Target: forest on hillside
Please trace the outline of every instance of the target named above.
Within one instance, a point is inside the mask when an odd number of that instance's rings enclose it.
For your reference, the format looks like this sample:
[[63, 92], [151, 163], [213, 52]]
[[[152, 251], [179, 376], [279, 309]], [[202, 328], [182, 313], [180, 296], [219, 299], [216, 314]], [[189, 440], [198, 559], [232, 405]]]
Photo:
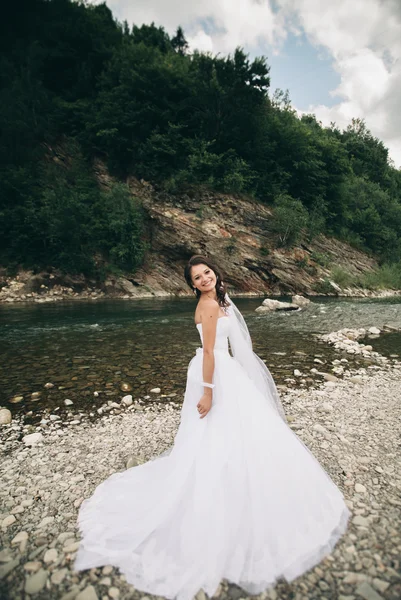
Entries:
[[[268, 59], [261, 57], [251, 60], [241, 47], [228, 56], [190, 51], [181, 26], [172, 37], [158, 24], [138, 25], [118, 22], [105, 4], [94, 5], [68, 0], [26, 0], [8, 5], [8, 18], [1, 21], [0, 52], [0, 264], [14, 270], [19, 266], [39, 268], [52, 265], [66, 271], [92, 274], [99, 271], [98, 256], [104, 257], [109, 269], [136, 270], [146, 255], [144, 215], [139, 199], [133, 198], [124, 182], [128, 174], [143, 179], [173, 195], [203, 187], [221, 192], [244, 195], [275, 208], [277, 244], [291, 246], [303, 236], [310, 238], [321, 233], [335, 236], [376, 256], [383, 265], [401, 261], [401, 172], [390, 162], [387, 148], [356, 118], [346, 130], [322, 126], [313, 115], [297, 116], [285, 91], [271, 93]], [[91, 163], [95, 157], [103, 161], [117, 182], [106, 192], [98, 186]], [[49, 160], [54, 147], [63, 149], [62, 158]]]

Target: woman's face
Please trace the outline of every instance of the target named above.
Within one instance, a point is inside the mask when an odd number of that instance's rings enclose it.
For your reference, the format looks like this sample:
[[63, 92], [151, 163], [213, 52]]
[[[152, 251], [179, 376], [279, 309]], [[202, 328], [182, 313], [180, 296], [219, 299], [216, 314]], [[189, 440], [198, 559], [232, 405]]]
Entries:
[[213, 290], [215, 288], [217, 280], [216, 276], [214, 272], [211, 268], [204, 264], [200, 264], [198, 265], [194, 265], [191, 269], [191, 275], [193, 284], [201, 293]]

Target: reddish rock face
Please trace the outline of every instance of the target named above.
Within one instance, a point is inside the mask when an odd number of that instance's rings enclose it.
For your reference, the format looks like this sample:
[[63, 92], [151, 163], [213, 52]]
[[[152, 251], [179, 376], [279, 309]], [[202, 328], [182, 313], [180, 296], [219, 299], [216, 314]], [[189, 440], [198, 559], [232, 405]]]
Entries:
[[[31, 271], [20, 271], [16, 277], [7, 277], [4, 269], [0, 269], [0, 301], [32, 300], [47, 296], [49, 300], [65, 297], [96, 297], [105, 296], [145, 297], [174, 295], [185, 296], [192, 294], [183, 277], [184, 266], [191, 255], [197, 253], [206, 254], [220, 266], [231, 293], [254, 295], [308, 294], [316, 295], [316, 284], [329, 276], [332, 265], [340, 266], [354, 276], [377, 268], [377, 263], [366, 255], [337, 240], [320, 236], [311, 242], [291, 249], [278, 248], [271, 226], [273, 218], [272, 208], [259, 202], [197, 189], [193, 193], [174, 196], [155, 189], [149, 183], [130, 177], [127, 182], [134, 196], [141, 199], [147, 214], [146, 231], [150, 249], [144, 265], [134, 273], [128, 273], [123, 277], [111, 276], [102, 284], [78, 276], [62, 274], [56, 269], [35, 274]], [[103, 165], [97, 160], [94, 170], [101, 186], [108, 187], [112, 179]], [[333, 285], [329, 290], [334, 294], [338, 293]]]
[[325, 255], [330, 266], [334, 262], [353, 274], [374, 269], [378, 264], [364, 254], [337, 240], [322, 237], [305, 246], [290, 249], [276, 248], [275, 236], [271, 233], [272, 209], [258, 202], [205, 191], [197, 191], [192, 195], [171, 196], [153, 189], [151, 185], [131, 178], [129, 182], [133, 195], [141, 198], [149, 216], [149, 240], [151, 248], [146, 265], [129, 278], [133, 286], [132, 295], [192, 295], [183, 278], [183, 268], [188, 258], [194, 253], [203, 253], [211, 257], [221, 267], [231, 291], [253, 295], [309, 294], [315, 296], [314, 286], [320, 279], [328, 276], [329, 270], [313, 260], [315, 256]]

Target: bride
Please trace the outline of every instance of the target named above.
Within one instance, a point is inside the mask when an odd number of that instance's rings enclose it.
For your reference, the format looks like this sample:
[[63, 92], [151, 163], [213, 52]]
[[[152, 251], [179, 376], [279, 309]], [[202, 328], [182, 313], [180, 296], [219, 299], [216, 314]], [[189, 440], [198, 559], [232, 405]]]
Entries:
[[254, 353], [245, 320], [225, 290], [219, 268], [204, 256], [194, 255], [185, 268], [185, 279], [198, 298], [194, 319], [202, 344], [189, 364], [180, 424], [173, 444], [167, 451], [145, 463], [111, 475], [80, 506], [78, 524], [82, 537], [74, 565], [76, 571], [108, 564], [118, 567], [129, 583], [139, 590], [174, 600], [191, 600], [201, 588], [211, 597], [215, 594], [222, 578], [238, 585], [249, 594], [258, 594], [274, 586], [280, 578], [290, 582], [317, 564], [330, 553], [347, 528], [350, 512], [345, 503], [343, 495], [308, 448], [288, 426], [275, 384], [264, 362]]

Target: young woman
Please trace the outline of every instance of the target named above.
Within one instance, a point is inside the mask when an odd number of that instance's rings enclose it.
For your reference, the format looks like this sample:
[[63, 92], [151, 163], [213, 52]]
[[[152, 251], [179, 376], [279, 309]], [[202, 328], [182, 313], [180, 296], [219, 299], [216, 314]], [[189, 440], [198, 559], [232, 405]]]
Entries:
[[116, 566], [137, 589], [173, 600], [191, 600], [200, 589], [213, 597], [222, 578], [241, 586], [248, 594], [257, 594], [274, 586], [279, 578], [290, 582], [318, 563], [329, 554], [346, 529], [350, 514], [341, 492], [307, 447], [288, 426], [275, 384], [265, 364], [253, 351], [248, 329], [241, 314], [226, 292], [219, 269], [207, 257], [196, 255], [190, 259], [185, 269], [185, 279], [198, 298], [194, 319], [203, 345], [189, 363], [180, 424], [172, 448], [146, 463], [112, 475], [98, 486], [92, 496], [81, 504], [78, 521], [83, 538], [73, 567], [78, 570], [109, 564]]

